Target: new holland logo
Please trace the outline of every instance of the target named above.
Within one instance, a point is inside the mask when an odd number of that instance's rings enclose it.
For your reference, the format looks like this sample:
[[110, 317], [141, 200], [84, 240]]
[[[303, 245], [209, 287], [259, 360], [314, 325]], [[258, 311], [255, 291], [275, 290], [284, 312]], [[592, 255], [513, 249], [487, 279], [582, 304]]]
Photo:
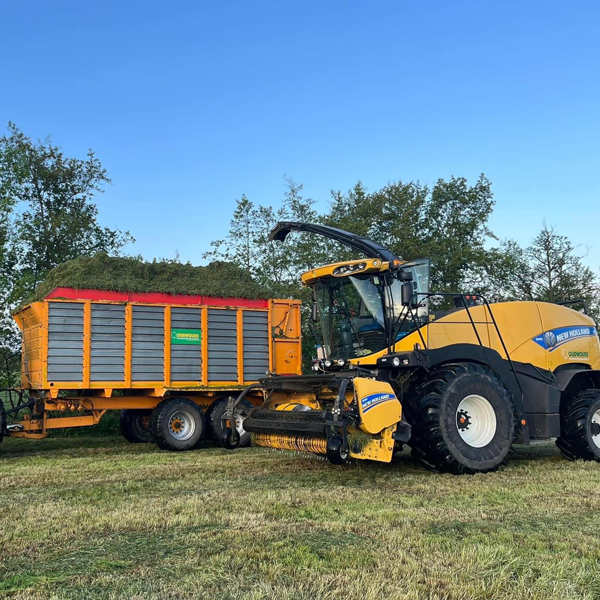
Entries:
[[395, 394], [385, 393], [376, 393], [367, 396], [361, 399], [361, 404], [363, 413], [364, 413], [375, 407], [388, 401], [396, 399]]
[[597, 332], [596, 327], [587, 327], [574, 326], [559, 328], [547, 331], [532, 338], [534, 342], [550, 352], [553, 352], [555, 349], [568, 342], [582, 338], [596, 336]]
[[546, 345], [546, 347], [551, 348], [557, 345], [557, 340], [556, 335], [551, 331], [549, 331], [544, 334], [544, 341]]

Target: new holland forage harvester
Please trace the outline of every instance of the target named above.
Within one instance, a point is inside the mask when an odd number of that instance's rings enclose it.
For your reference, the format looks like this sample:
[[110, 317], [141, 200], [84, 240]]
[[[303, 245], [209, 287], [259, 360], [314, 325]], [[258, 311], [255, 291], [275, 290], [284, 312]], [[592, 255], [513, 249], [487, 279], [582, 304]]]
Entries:
[[[324, 455], [333, 463], [344, 464], [351, 458], [389, 462], [398, 446], [408, 443], [414, 456], [431, 469], [459, 474], [492, 471], [506, 458], [513, 442], [528, 443], [531, 439], [554, 439], [566, 458], [600, 460], [600, 347], [594, 320], [568, 306], [539, 302], [507, 302], [491, 305], [480, 295], [429, 293], [429, 260], [405, 262], [377, 243], [338, 229], [305, 223], [283, 222], [271, 232], [271, 240], [283, 241], [291, 231], [305, 231], [337, 240], [366, 255], [364, 259], [332, 264], [303, 273], [302, 282], [313, 289], [313, 322], [320, 322], [321, 345], [313, 369], [317, 372], [306, 376], [269, 376], [246, 388], [236, 400], [231, 399], [224, 420], [223, 445], [236, 448], [240, 434], [226, 425], [236, 420], [246, 394], [263, 393], [264, 403], [250, 411], [243, 425], [258, 446], [306, 451]], [[453, 309], [435, 312], [432, 297], [446, 296], [455, 303]]]

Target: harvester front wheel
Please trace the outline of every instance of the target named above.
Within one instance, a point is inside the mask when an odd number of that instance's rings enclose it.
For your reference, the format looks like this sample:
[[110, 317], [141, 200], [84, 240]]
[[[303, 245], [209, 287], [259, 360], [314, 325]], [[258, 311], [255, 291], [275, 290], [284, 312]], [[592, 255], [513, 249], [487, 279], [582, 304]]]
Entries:
[[600, 389], [585, 389], [565, 399], [561, 406], [561, 434], [556, 443], [562, 454], [570, 460], [582, 459], [600, 461]]
[[[228, 403], [228, 398], [221, 398], [213, 403], [209, 409], [207, 418], [209, 433], [214, 440], [223, 445], [224, 435], [225, 430], [223, 426], [222, 418], [227, 409]], [[248, 401], [242, 400], [236, 411], [237, 413], [235, 426], [240, 439], [239, 443], [234, 447], [245, 447], [250, 445], [251, 440], [251, 436], [250, 432], [246, 432], [243, 426], [244, 420], [248, 413], [253, 407]]]
[[411, 442], [412, 455], [432, 470], [457, 474], [488, 472], [496, 469], [505, 459], [512, 445], [515, 426], [514, 412], [510, 393], [495, 372], [480, 365], [469, 363], [446, 364], [430, 374], [420, 387], [411, 411], [413, 421]]
[[186, 398], [171, 398], [163, 401], [153, 410], [151, 418], [151, 429], [153, 441], [162, 449], [173, 451], [183, 451], [197, 448], [202, 440], [205, 429], [204, 416], [202, 411], [196, 403]]
[[124, 438], [131, 443], [149, 443], [153, 441], [152, 434], [150, 430], [150, 422], [151, 410], [145, 409], [126, 409], [121, 411], [120, 416], [120, 429]]

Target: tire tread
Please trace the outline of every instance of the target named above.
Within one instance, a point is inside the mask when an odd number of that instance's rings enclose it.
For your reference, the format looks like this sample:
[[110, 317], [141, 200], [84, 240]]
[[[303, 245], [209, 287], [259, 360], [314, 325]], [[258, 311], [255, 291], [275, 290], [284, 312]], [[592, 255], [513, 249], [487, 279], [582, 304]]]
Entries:
[[[196, 403], [186, 398], [167, 398], [157, 405], [153, 411], [151, 417], [151, 429], [153, 440], [160, 449], [172, 451], [183, 451], [197, 449], [203, 440], [206, 429], [204, 414]], [[174, 402], [185, 404], [197, 411], [200, 416], [200, 423], [202, 432], [195, 443], [187, 447], [181, 447], [175, 446], [166, 438], [162, 432], [164, 421], [166, 417], [166, 406]]]
[[586, 389], [567, 397], [561, 404], [561, 435], [556, 441], [557, 446], [565, 458], [572, 460], [580, 459], [600, 461], [600, 452], [595, 452], [591, 447], [587, 438], [587, 423], [592, 406], [600, 400], [600, 389]]
[[442, 416], [442, 402], [445, 394], [454, 381], [460, 376], [471, 373], [486, 378], [502, 392], [507, 402], [512, 405], [510, 392], [506, 388], [499, 377], [492, 371], [474, 363], [451, 363], [444, 365], [432, 373], [432, 377], [423, 382], [417, 390], [417, 398], [412, 407], [411, 413], [414, 420], [410, 444], [412, 449], [412, 455], [429, 469], [438, 472], [447, 472], [455, 474], [470, 474], [478, 472], [489, 472], [497, 469], [500, 463], [494, 467], [483, 469], [474, 469], [460, 462], [451, 452], [444, 438], [441, 426]]

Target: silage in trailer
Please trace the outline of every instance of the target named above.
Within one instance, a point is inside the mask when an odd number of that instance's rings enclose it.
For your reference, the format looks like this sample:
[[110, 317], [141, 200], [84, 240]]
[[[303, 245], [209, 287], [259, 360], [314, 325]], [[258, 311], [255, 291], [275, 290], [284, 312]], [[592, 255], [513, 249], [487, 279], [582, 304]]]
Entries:
[[205, 266], [196, 266], [168, 261], [159, 261], [147, 262], [135, 257], [111, 257], [104, 253], [98, 253], [91, 257], [80, 257], [66, 262], [51, 270], [45, 280], [39, 284], [33, 297], [28, 302], [42, 300], [54, 289], [60, 287], [84, 289], [109, 290], [119, 292], [146, 292], [240, 298], [258, 298], [265, 299], [269, 297], [268, 290], [255, 282], [247, 271], [233, 263], [217, 261]]

